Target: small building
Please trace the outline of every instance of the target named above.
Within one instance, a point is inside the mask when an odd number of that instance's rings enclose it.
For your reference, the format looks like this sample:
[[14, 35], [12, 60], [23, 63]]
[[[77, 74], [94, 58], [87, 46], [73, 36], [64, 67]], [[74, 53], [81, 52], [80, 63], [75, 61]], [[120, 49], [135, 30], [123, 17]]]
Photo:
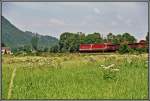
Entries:
[[2, 54], [12, 54], [11, 49], [8, 47], [2, 47], [1, 50]]

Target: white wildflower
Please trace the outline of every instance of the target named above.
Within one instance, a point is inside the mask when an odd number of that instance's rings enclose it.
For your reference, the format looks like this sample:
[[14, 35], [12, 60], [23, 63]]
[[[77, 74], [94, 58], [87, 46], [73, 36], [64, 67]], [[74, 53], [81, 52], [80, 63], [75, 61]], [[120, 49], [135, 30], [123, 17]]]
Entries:
[[114, 67], [114, 64], [112, 64], [107, 67], [110, 68]]
[[104, 67], [104, 65], [99, 65], [102, 67]]
[[131, 59], [127, 59], [127, 61], [129, 64], [133, 61]]
[[112, 71], [116, 71], [116, 72], [120, 70], [118, 69], [112, 69]]
[[108, 66], [101, 65], [103, 69], [106, 69], [104, 70], [109, 69], [113, 69], [111, 68], [115, 66], [115, 64], [112, 64]]
[[103, 69], [109, 69], [109, 67], [103, 67]]
[[149, 63], [149, 61], [144, 61], [147, 63]]

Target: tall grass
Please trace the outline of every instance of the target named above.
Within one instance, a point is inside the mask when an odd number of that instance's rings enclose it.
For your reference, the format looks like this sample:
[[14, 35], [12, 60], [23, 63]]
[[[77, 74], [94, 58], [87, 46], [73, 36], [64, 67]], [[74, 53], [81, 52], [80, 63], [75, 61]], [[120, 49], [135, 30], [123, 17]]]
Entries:
[[[2, 73], [2, 98], [7, 99], [8, 90], [12, 72], [13, 68], [17, 67], [16, 75], [14, 79], [12, 91], [11, 99], [147, 99], [148, 97], [148, 54], [138, 55], [118, 55], [114, 54], [104, 55], [99, 54], [95, 55], [91, 54], [68, 54], [66, 55], [56, 54], [51, 55], [46, 57], [35, 56], [13, 57], [8, 57], [3, 56]], [[104, 79], [104, 73], [103, 69], [100, 65], [110, 66], [108, 65], [115, 64], [115, 68], [119, 68], [119, 71], [115, 74], [117, 79]]]

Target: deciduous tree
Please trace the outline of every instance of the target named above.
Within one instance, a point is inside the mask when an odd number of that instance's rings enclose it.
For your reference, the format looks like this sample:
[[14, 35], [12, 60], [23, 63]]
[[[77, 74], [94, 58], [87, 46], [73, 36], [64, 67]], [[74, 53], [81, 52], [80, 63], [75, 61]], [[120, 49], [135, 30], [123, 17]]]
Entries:
[[36, 35], [32, 37], [31, 42], [32, 47], [36, 52], [38, 48], [38, 41], [39, 39], [37, 33]]

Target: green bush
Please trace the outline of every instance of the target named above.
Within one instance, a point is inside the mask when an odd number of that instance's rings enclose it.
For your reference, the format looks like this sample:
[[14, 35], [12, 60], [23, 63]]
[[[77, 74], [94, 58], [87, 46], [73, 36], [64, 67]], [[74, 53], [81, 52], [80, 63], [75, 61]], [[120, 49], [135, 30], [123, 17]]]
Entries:
[[120, 54], [129, 53], [130, 51], [130, 50], [127, 44], [122, 44], [124, 45], [120, 45], [118, 53], [119, 52]]
[[52, 46], [50, 49], [50, 53], [58, 53], [59, 51], [59, 45], [55, 45], [56, 46]]
[[147, 49], [148, 48], [133, 48], [135, 49], [129, 48], [127, 44], [124, 44], [120, 46], [118, 51], [120, 54], [131, 53], [131, 54], [135, 53], [140, 54], [148, 52]]
[[147, 52], [147, 48], [139, 48], [135, 49], [137, 53], [141, 54], [142, 53], [146, 53]]

